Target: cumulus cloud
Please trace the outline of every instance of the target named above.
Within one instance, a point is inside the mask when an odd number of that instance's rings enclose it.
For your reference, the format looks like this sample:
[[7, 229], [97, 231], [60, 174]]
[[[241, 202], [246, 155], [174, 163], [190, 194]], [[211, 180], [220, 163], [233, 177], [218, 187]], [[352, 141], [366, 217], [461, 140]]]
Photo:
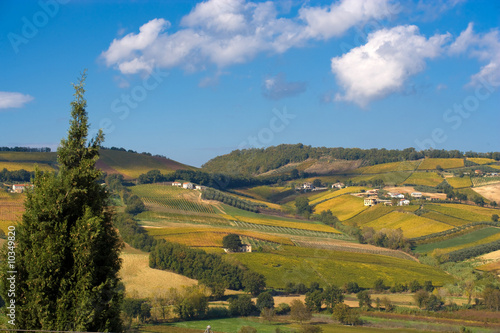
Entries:
[[138, 33], [130, 33], [123, 37], [114, 39], [107, 50], [100, 54], [107, 66], [116, 68], [125, 74], [131, 74], [150, 71], [156, 66], [165, 68], [178, 66], [188, 70], [202, 69], [208, 64], [214, 64], [219, 68], [249, 61], [261, 52], [282, 53], [293, 47], [304, 46], [310, 39], [326, 39], [340, 35], [353, 26], [371, 19], [377, 19], [387, 15], [391, 0], [375, 0], [368, 2], [360, 0], [340, 0], [327, 7], [302, 7], [297, 17], [288, 18], [280, 17], [278, 10], [272, 1], [256, 3], [244, 0], [210, 0], [197, 4], [193, 10], [181, 19], [181, 27], [175, 32], [169, 34], [170, 22], [158, 17], [141, 26]]
[[16, 92], [4, 92], [0, 91], [0, 109], [19, 108], [23, 107], [26, 104], [34, 99], [32, 96]]
[[359, 0], [352, 0], [348, 1], [341, 1], [337, 3], [333, 3], [329, 6], [324, 8], [318, 7], [301, 8], [299, 12], [300, 18], [307, 23], [305, 33], [307, 37], [328, 39], [332, 37], [342, 35], [346, 30], [355, 25], [373, 19], [381, 19], [396, 13], [398, 9], [385, 0], [375, 0], [371, 1]]
[[449, 38], [449, 34], [435, 35], [428, 39], [420, 34], [417, 26], [398, 26], [391, 29], [382, 29], [369, 35], [366, 44], [352, 49], [341, 57], [335, 57], [331, 59], [331, 69], [341, 87], [345, 90], [345, 94], [336, 94], [336, 100], [343, 100], [353, 102], [365, 107], [371, 101], [385, 96], [396, 91], [400, 91], [408, 78], [422, 71], [425, 67], [425, 60], [436, 57], [443, 53], [443, 45]]
[[265, 79], [262, 88], [262, 92], [265, 97], [270, 99], [277, 100], [288, 97], [294, 96], [304, 92], [308, 85], [304, 82], [286, 82], [286, 74], [282, 73], [277, 74], [279, 75]]
[[500, 86], [500, 35], [498, 30], [496, 29], [484, 34], [476, 34], [473, 28], [473, 24], [469, 23], [467, 29], [463, 31], [450, 47], [449, 52], [453, 55], [465, 53], [477, 58], [481, 61], [487, 62], [487, 64], [481, 67], [479, 72], [471, 76], [470, 85], [475, 85], [481, 83], [481, 79], [487, 80], [491, 85]]

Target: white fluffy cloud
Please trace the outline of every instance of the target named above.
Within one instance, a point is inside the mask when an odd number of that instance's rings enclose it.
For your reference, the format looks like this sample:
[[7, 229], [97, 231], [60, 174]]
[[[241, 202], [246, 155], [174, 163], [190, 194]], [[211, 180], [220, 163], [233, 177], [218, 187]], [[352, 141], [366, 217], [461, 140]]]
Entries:
[[428, 39], [420, 34], [417, 26], [398, 26], [391, 29], [383, 29], [370, 34], [365, 45], [354, 48], [342, 56], [331, 58], [331, 68], [336, 77], [339, 84], [345, 91], [345, 95], [337, 94], [335, 99], [349, 101], [364, 106], [372, 100], [384, 97], [390, 93], [400, 90], [409, 77], [422, 71], [425, 67], [425, 59], [434, 58], [443, 53], [443, 45], [449, 38], [449, 34], [435, 35]]
[[297, 95], [305, 91], [308, 85], [304, 82], [288, 82], [286, 79], [286, 74], [282, 73], [277, 74], [279, 75], [265, 79], [262, 87], [263, 91], [263, 95], [267, 98], [271, 99], [276, 100]]
[[379, 19], [388, 13], [390, 0], [373, 0], [369, 2], [360, 0], [340, 0], [327, 7], [304, 7], [300, 9], [298, 17], [290, 18], [278, 17], [278, 12], [273, 1], [255, 3], [242, 0], [209, 0], [198, 4], [188, 15], [181, 19], [181, 28], [170, 35], [166, 31], [170, 26], [169, 21], [159, 18], [152, 20], [140, 27], [139, 33], [131, 33], [113, 41], [107, 50], [101, 54], [107, 66], [113, 67], [125, 74], [131, 74], [151, 71], [154, 66], [167, 67], [179, 66], [189, 70], [203, 68], [207, 64], [214, 64], [220, 67], [247, 62], [261, 52], [282, 53], [292, 47], [302, 46], [310, 39], [325, 39], [340, 35], [353, 26], [371, 19]]
[[488, 81], [491, 85], [500, 86], [500, 35], [498, 30], [494, 30], [484, 34], [475, 34], [473, 28], [473, 24], [469, 23], [468, 27], [460, 35], [450, 47], [450, 54], [456, 54], [467, 53], [476, 58], [487, 63], [487, 64], [481, 67], [480, 71], [471, 77], [470, 85], [474, 85], [480, 83], [481, 78]]
[[0, 91], [0, 109], [19, 108], [23, 107], [25, 104], [35, 99], [31, 96], [16, 92], [4, 92]]
[[374, 0], [370, 1], [362, 0], [351, 0], [349, 1], [341, 1], [337, 3], [333, 3], [329, 6], [325, 8], [317, 7], [302, 8], [299, 12], [300, 18], [307, 23], [305, 30], [307, 37], [328, 39], [332, 37], [342, 35], [346, 30], [355, 25], [373, 19], [380, 19], [387, 17], [396, 12], [396, 6], [392, 6], [387, 0]]

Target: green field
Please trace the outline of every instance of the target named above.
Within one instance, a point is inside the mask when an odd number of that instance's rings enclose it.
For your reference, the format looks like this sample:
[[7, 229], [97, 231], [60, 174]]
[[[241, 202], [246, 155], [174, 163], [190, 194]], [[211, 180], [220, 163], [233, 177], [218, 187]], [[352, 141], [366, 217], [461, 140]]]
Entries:
[[434, 211], [460, 219], [466, 220], [472, 222], [490, 221], [492, 214], [498, 214], [498, 210], [476, 206], [461, 204], [429, 204], [425, 205], [425, 209]]
[[35, 162], [42, 163], [53, 163], [53, 164], [57, 163], [57, 154], [54, 152], [47, 153], [37, 152], [14, 152], [0, 151], [0, 161], [22, 162], [26, 162], [35, 163]]
[[[275, 333], [277, 328], [282, 332], [298, 332], [300, 326], [287, 320], [277, 319], [280, 321], [268, 323], [257, 317], [241, 317], [239, 318], [231, 318], [191, 321], [168, 324], [157, 325], [153, 326], [149, 325], [142, 327], [138, 332], [147, 332], [162, 333], [166, 332], [179, 333], [203, 333], [206, 327], [210, 325], [213, 331], [217, 333], [237, 333], [242, 326], [249, 326], [255, 328], [260, 333]], [[323, 333], [382, 333], [386, 332], [395, 333], [428, 333], [437, 332], [433, 329], [443, 325], [427, 323], [423, 325], [429, 329], [423, 329], [401, 328], [404, 327], [417, 327], [422, 326], [422, 323], [399, 320], [397, 326], [394, 325], [395, 320], [386, 320], [388, 328], [379, 324], [380, 327], [348, 326], [337, 324], [320, 324]], [[382, 319], [367, 317], [361, 319], [371, 322], [382, 322]], [[324, 322], [323, 315], [320, 320]]]
[[418, 170], [434, 170], [439, 166], [444, 169], [458, 168], [464, 166], [464, 160], [461, 158], [427, 158], [418, 166]]
[[456, 177], [446, 178], [447, 183], [454, 188], [464, 188], [471, 187], [472, 185], [472, 183], [470, 177], [464, 177], [466, 176], [462, 177]]
[[453, 251], [459, 249], [456, 247], [463, 248], [468, 247], [490, 242], [491, 241], [495, 240], [491, 238], [500, 238], [500, 228], [490, 227], [469, 232], [470, 233], [435, 243], [432, 243], [420, 245], [415, 248], [414, 252], [419, 253], [426, 253], [434, 251], [436, 249], [448, 249], [450, 250], [445, 252]]
[[436, 186], [440, 184], [444, 179], [438, 174], [434, 172], [414, 172], [410, 177], [405, 180], [403, 184], [425, 185], [428, 186]]
[[246, 189], [240, 189], [236, 191], [245, 194], [243, 195], [248, 195], [258, 200], [269, 201], [274, 201], [273, 199], [283, 193], [291, 189], [287, 187], [269, 186], [258, 186]]
[[375, 280], [382, 277], [387, 285], [392, 285], [396, 282], [406, 283], [416, 279], [420, 281], [431, 280], [438, 286], [452, 281], [451, 277], [433, 267], [423, 265], [413, 261], [373, 254], [346, 252], [284, 246], [282, 250], [268, 253], [238, 253], [226, 255], [227, 260], [241, 263], [250, 269], [265, 274], [268, 287], [279, 288], [284, 288], [287, 282], [302, 283], [309, 285], [311, 281], [317, 281], [322, 285], [333, 282], [336, 286], [341, 286], [350, 281], [355, 281], [362, 287], [372, 287]]
[[447, 224], [454, 226], [459, 226], [470, 223], [470, 221], [455, 217], [434, 211], [428, 211], [421, 215], [421, 216]]

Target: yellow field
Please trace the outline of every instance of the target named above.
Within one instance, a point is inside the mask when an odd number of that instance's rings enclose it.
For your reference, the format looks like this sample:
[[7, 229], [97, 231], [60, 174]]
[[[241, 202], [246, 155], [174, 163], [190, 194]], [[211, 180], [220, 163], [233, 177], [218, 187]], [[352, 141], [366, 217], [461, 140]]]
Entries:
[[489, 166], [495, 169], [500, 169], [500, 165], [491, 165]]
[[256, 186], [258, 187], [254, 187], [246, 189], [240, 189], [236, 191], [253, 197], [258, 200], [268, 201], [267, 200], [274, 195], [291, 189], [286, 187], [270, 186]]
[[476, 206], [461, 204], [430, 204], [425, 206], [425, 208], [430, 210], [434, 210], [441, 213], [462, 219], [470, 221], [491, 221], [492, 214], [497, 214], [500, 212], [496, 209], [493, 209]]
[[369, 188], [365, 187], [359, 186], [351, 186], [353, 187], [348, 187], [338, 190], [319, 193], [310, 197], [309, 198], [310, 202], [309, 203], [310, 205], [314, 205], [318, 203], [319, 202], [346, 194], [351, 193], [357, 193], [361, 191], [361, 190], [365, 190]]
[[188, 286], [197, 285], [197, 281], [184, 276], [163, 270], [153, 269], [149, 267], [149, 254], [133, 249], [128, 251], [124, 251], [121, 256], [123, 263], [119, 274], [125, 287], [127, 297], [142, 298], [150, 297], [156, 294], [167, 291], [171, 288], [179, 288], [183, 286]]
[[465, 177], [455, 177], [447, 178], [446, 180], [450, 186], [451, 186], [454, 188], [460, 188], [471, 187], [472, 185], [472, 183], [470, 177], [463, 176]]
[[483, 164], [487, 164], [496, 162], [496, 160], [488, 158], [467, 158], [467, 160], [468, 160], [475, 163], [482, 165]]
[[2, 191], [0, 191], [0, 228], [6, 233], [8, 226], [17, 224], [18, 220], [19, 222], [24, 211], [24, 202], [25, 194], [13, 194]]
[[[15, 171], [23, 169], [30, 172], [35, 171], [35, 163], [21, 162], [10, 162], [0, 161], [0, 170], [4, 169], [4, 168], [10, 171]], [[41, 171], [55, 171], [55, 169], [49, 165], [48, 164], [38, 163], [38, 169]]]
[[380, 230], [385, 228], [394, 230], [400, 228], [405, 236], [409, 238], [419, 237], [422, 236], [447, 230], [454, 227], [434, 220], [411, 214], [399, 212], [392, 212], [368, 223], [364, 225], [375, 229], [376, 230]]
[[435, 186], [439, 185], [443, 180], [443, 178], [438, 174], [434, 172], [414, 172], [409, 178], [405, 180], [403, 184], [411, 184], [420, 185]]
[[356, 170], [364, 174], [373, 174], [390, 172], [405, 171], [411, 171], [415, 170], [418, 165], [419, 165], [420, 161], [403, 161], [399, 162], [394, 162], [375, 165], [372, 166], [362, 167]]
[[237, 220], [250, 223], [257, 224], [281, 227], [285, 227], [306, 230], [323, 232], [336, 233], [341, 233], [333, 228], [323, 224], [300, 222], [289, 221], [267, 218], [256, 218], [236, 215], [234, 216]]
[[340, 221], [346, 220], [354, 216], [367, 208], [364, 204], [364, 200], [360, 198], [347, 194], [329, 200], [321, 203], [315, 206], [314, 212], [318, 214], [322, 212], [322, 211], [331, 210], [334, 216], [336, 216]]
[[463, 159], [459, 158], [427, 158], [418, 166], [418, 170], [435, 170], [438, 165], [445, 169], [464, 167], [464, 163]]

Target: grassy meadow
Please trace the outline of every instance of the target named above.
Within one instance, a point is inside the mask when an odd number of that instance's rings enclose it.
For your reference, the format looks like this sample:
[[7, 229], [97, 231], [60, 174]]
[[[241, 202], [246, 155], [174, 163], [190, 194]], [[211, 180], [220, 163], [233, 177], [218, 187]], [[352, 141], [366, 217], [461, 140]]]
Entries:
[[433, 187], [439, 185], [442, 181], [443, 183], [444, 178], [439, 175], [438, 173], [434, 172], [415, 172], [402, 183], [405, 184], [422, 185], [429, 186]]

